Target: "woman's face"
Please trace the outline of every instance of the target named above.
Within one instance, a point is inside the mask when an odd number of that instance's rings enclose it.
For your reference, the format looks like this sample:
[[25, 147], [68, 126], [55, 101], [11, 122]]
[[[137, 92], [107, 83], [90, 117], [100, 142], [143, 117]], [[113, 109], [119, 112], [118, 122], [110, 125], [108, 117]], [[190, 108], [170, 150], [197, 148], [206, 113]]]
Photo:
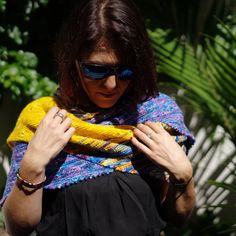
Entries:
[[[96, 105], [101, 108], [110, 108], [114, 106], [122, 95], [124, 94], [132, 80], [122, 80], [118, 79], [116, 75], [110, 75], [100, 80], [92, 80], [82, 75], [81, 82], [82, 86], [84, 90], [87, 94], [90, 100]], [[116, 65], [120, 65], [118, 60], [117, 57], [113, 51], [103, 46], [101, 46], [88, 57], [83, 63], [94, 64]]]

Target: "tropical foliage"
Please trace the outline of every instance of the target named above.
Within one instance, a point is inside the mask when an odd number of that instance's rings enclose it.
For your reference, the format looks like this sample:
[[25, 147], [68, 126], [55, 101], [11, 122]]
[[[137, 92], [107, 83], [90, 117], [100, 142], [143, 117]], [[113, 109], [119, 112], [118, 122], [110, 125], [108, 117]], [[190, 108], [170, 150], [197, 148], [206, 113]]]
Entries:
[[215, 125], [221, 125], [229, 134], [233, 142], [236, 144], [236, 104], [235, 100], [236, 78], [236, 53], [235, 49], [236, 43], [236, 24], [229, 26], [222, 23], [218, 25], [220, 30], [219, 35], [212, 39], [206, 38], [206, 45], [204, 49], [202, 45], [198, 45], [196, 49], [194, 48], [186, 42], [175, 40], [168, 42], [165, 40], [169, 32], [159, 29], [153, 32], [150, 31], [150, 35], [155, 49], [158, 65], [158, 72], [166, 74], [175, 80], [178, 83], [172, 83], [173, 85], [178, 87], [183, 93], [182, 98], [188, 103], [198, 112], [203, 112], [208, 115]]
[[[29, 42], [29, 32], [25, 25], [29, 24], [32, 13], [38, 8], [46, 6], [47, 0], [30, 1], [30, 0], [22, 2], [18, 5], [17, 3], [12, 1], [0, 0], [0, 99], [1, 105], [9, 96], [20, 105], [21, 103], [25, 103], [30, 100], [39, 97], [51, 94], [56, 88], [56, 84], [46, 76], [42, 76], [38, 71], [38, 57], [34, 52], [30, 51], [27, 45]], [[7, 152], [5, 142], [6, 134], [4, 132], [5, 127], [1, 127], [1, 131], [0, 144], [0, 194], [1, 196], [9, 166]], [[1, 111], [1, 119], [5, 118], [6, 120], [1, 120], [1, 123], [7, 124], [10, 119], [9, 117], [4, 117], [3, 111]], [[0, 227], [1, 229], [4, 225], [2, 214], [0, 211]], [[16, 119], [17, 114], [15, 114]]]
[[[3, 96], [3, 91], [8, 90], [11, 94], [13, 98], [27, 99], [31, 99], [39, 97], [50, 94], [55, 88], [55, 83], [47, 77], [41, 76], [39, 72], [37, 71], [38, 59], [35, 53], [22, 50], [27, 43], [28, 39], [28, 32], [23, 29], [23, 23], [30, 21], [30, 16], [32, 12], [41, 6], [47, 4], [47, 1], [43, 0], [35, 1], [28, 1], [23, 4], [22, 10], [24, 13], [24, 18], [21, 17], [20, 21], [16, 22], [8, 18], [11, 13], [6, 11], [10, 8], [11, 2], [0, 0], [0, 10], [1, 14], [0, 33], [1, 38], [0, 43], [0, 96]], [[16, 24], [22, 23], [22, 29]], [[4, 21], [9, 20], [9, 23]]]
[[1, 53], [0, 70], [1, 77], [0, 78], [0, 82], [2, 89], [9, 90], [13, 99], [19, 98], [24, 99], [22, 98], [33, 99], [48, 95], [55, 91], [56, 84], [47, 77], [44, 77], [39, 74], [36, 69], [37, 65], [37, 57], [34, 53], [30, 52], [25, 52], [20, 50], [18, 51], [9, 51], [3, 48]]
[[[169, 226], [166, 231], [166, 236], [170, 235], [195, 236], [229, 235], [236, 231], [235, 181], [236, 153], [236, 66], [236, 0], [186, 0], [180, 1], [174, 0], [136, 0], [149, 28], [148, 32], [154, 49], [160, 81], [160, 85], [170, 88], [174, 88], [174, 95], [184, 110], [187, 124], [197, 137], [197, 142], [194, 149], [190, 153], [190, 157], [194, 165], [194, 171], [198, 196], [198, 205], [193, 218], [185, 228], [177, 231]], [[24, 103], [31, 99], [50, 94], [56, 89], [55, 78], [51, 52], [53, 41], [64, 18], [76, 0], [66, 1], [30, 0], [19, 1], [7, 0], [0, 0], [0, 102], [7, 93], [19, 103]], [[0, 153], [0, 165], [6, 156], [1, 142]], [[0, 212], [0, 227], [3, 226], [2, 216]], [[7, 172], [7, 168], [1, 165], [0, 169]], [[5, 183], [0, 183], [1, 188]]]
[[[173, 40], [168, 40], [171, 31], [167, 30], [158, 29], [154, 31], [149, 31], [158, 64], [157, 68], [160, 73], [168, 76], [170, 86], [175, 86], [178, 92], [178, 98], [185, 104], [189, 106], [202, 117], [204, 117], [204, 123], [201, 127], [205, 127], [207, 135], [203, 141], [203, 145], [210, 141], [210, 144], [207, 148], [200, 145], [198, 151], [202, 152], [202, 156], [199, 160], [193, 156], [191, 157], [195, 168], [195, 174], [201, 172], [199, 163], [204, 160], [208, 165], [214, 156], [211, 154], [210, 158], [206, 159], [205, 154], [212, 152], [215, 154], [220, 145], [224, 142], [226, 137], [235, 145], [231, 152], [222, 160], [218, 161], [216, 170], [211, 172], [210, 178], [215, 179], [219, 178], [221, 173], [224, 169], [230, 168], [224, 179], [231, 183], [213, 182], [207, 182], [217, 186], [211, 194], [215, 193], [220, 186], [224, 190], [217, 194], [218, 198], [228, 190], [235, 196], [235, 184], [233, 184], [235, 173], [235, 160], [236, 154], [235, 150], [236, 140], [236, 97], [235, 93], [236, 85], [236, 22], [234, 16], [230, 16], [225, 23], [219, 21], [217, 26], [219, 30], [217, 35], [214, 37], [205, 36], [205, 44], [192, 45], [186, 40], [178, 40], [177, 38]], [[224, 235], [229, 235], [230, 232], [235, 232], [236, 212], [236, 203], [230, 204], [221, 203], [226, 199], [225, 195], [221, 200], [216, 207], [211, 204], [217, 199], [213, 198], [210, 200], [205, 198], [205, 214], [202, 214], [198, 221], [204, 216], [212, 221], [206, 225], [207, 229], [202, 228], [200, 233], [196, 226], [195, 234], [189, 230], [190, 235], [214, 235], [207, 233], [220, 232]], [[213, 214], [216, 208], [226, 208], [231, 207], [232, 214], [224, 219], [219, 218], [219, 214]], [[205, 184], [201, 185], [198, 184], [200, 199], [201, 193], [207, 194], [210, 185]], [[216, 129], [220, 126], [225, 132], [220, 137], [214, 138]], [[203, 169], [205, 172], [209, 171], [207, 164]], [[214, 225], [216, 218], [219, 222]], [[211, 122], [206, 123], [206, 119]]]

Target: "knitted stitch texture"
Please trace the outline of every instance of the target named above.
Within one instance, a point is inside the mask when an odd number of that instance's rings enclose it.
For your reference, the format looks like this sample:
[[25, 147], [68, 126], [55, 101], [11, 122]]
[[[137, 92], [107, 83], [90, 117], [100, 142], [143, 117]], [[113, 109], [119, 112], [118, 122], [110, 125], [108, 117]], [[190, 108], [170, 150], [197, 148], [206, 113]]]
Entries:
[[[124, 102], [113, 109], [105, 110], [99, 113], [94, 113], [94, 115], [88, 115], [89, 119], [84, 121], [85, 114], [68, 113], [68, 117], [72, 118], [72, 125], [77, 129], [69, 143], [59, 155], [49, 163], [46, 170], [47, 180], [44, 188], [49, 189], [61, 188], [86, 179], [108, 174], [114, 171], [120, 171], [135, 174], [149, 174], [159, 178], [164, 178], [164, 171], [159, 167], [152, 164], [145, 156], [140, 154], [131, 144], [130, 139], [133, 134], [133, 128], [139, 123], [143, 123], [147, 121], [157, 122], [161, 122], [164, 127], [180, 145], [184, 145], [188, 151], [194, 142], [194, 138], [184, 124], [183, 115], [177, 104], [171, 98], [164, 94], [160, 93], [157, 97], [150, 98], [141, 104], [138, 104], [135, 110], [131, 109], [129, 104]], [[9, 137], [7, 141], [10, 146], [14, 147], [13, 152], [10, 172], [8, 178], [3, 198], [1, 202], [6, 198], [15, 182], [17, 170], [27, 148], [27, 144], [31, 139], [37, 127], [49, 109], [57, 104], [52, 97], [45, 97], [36, 100], [27, 105], [23, 110], [19, 117], [15, 128]]]

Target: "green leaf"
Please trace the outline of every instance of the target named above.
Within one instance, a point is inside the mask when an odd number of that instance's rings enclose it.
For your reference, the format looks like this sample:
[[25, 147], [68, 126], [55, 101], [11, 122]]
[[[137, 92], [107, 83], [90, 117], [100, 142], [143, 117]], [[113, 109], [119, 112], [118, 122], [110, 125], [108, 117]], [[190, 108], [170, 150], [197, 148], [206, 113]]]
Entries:
[[0, 0], [0, 12], [5, 12], [6, 8], [6, 0]]
[[22, 98], [24, 97], [30, 99], [34, 99], [42, 96], [46, 96], [51, 95], [56, 91], [57, 85], [47, 77], [44, 77], [39, 74], [36, 69], [38, 62], [36, 55], [30, 52], [18, 51], [9, 51], [5, 50], [5, 55], [1, 61], [0, 66], [0, 84], [2, 84], [4, 88], [11, 91], [13, 99]]
[[222, 188], [226, 190], [230, 190], [232, 192], [236, 193], [236, 185], [232, 184], [225, 183], [219, 182], [212, 180], [208, 180], [208, 183], [212, 185], [216, 186], [220, 188]]

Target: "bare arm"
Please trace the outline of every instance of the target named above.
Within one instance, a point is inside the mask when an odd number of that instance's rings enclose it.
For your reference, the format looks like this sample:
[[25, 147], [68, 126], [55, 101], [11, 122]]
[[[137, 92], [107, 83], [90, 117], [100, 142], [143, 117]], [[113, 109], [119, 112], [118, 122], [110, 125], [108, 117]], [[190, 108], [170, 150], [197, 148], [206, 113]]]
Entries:
[[[41, 217], [42, 207], [42, 189], [39, 189], [32, 193], [28, 195], [15, 184], [10, 194], [6, 200], [3, 206], [3, 212], [5, 220], [7, 232], [11, 235], [15, 235], [20, 236], [27, 235], [33, 231], [35, 227], [39, 222]], [[30, 175], [27, 175], [27, 178], [32, 180], [32, 182], [36, 181], [40, 182], [40, 176], [33, 178], [33, 175], [29, 178]]]
[[163, 205], [163, 210], [166, 220], [170, 223], [180, 226], [188, 218], [192, 211], [195, 205], [195, 194], [194, 185], [192, 177], [193, 173], [192, 166], [185, 153], [182, 149], [174, 140], [164, 128], [159, 124], [151, 122], [147, 122], [144, 124], [139, 124], [134, 131], [134, 136], [132, 139], [132, 143], [139, 149], [155, 164], [162, 167], [170, 176], [171, 182], [176, 184], [170, 184], [164, 188], [166, 191], [164, 198]]
[[169, 184], [167, 194], [166, 194], [164, 202], [162, 204], [162, 211], [164, 219], [165, 219], [170, 223], [175, 226], [179, 227], [181, 226], [187, 221], [191, 214], [195, 206], [196, 199], [193, 179], [191, 179], [189, 183], [185, 186], [175, 186], [171, 184]]
[[[45, 170], [48, 163], [57, 156], [67, 143], [75, 130], [71, 125], [71, 121], [69, 118], [63, 119], [58, 116], [54, 116], [59, 112], [65, 116], [66, 116], [66, 110], [61, 110], [57, 107], [53, 107], [46, 115], [44, 119], [41, 122], [28, 146], [25, 154], [20, 164], [20, 174], [22, 178], [32, 183], [41, 183], [45, 178]], [[7, 232], [11, 235], [23, 236], [28, 235], [32, 232], [40, 221], [42, 212], [42, 197], [43, 193], [42, 189], [38, 189], [29, 193], [23, 190], [15, 184], [11, 192], [3, 205], [3, 211]]]

